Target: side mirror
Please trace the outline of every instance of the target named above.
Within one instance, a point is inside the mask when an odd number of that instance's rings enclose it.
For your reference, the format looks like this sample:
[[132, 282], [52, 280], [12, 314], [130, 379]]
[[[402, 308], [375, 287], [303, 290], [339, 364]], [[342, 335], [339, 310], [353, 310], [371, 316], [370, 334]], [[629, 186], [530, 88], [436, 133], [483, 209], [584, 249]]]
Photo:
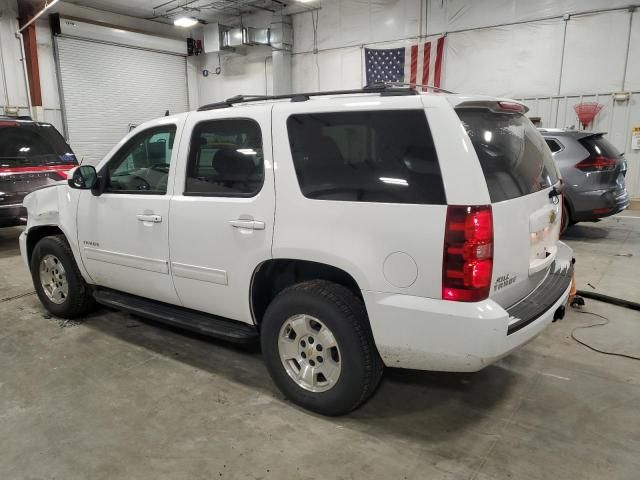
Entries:
[[90, 165], [84, 165], [76, 168], [71, 176], [68, 180], [68, 185], [72, 188], [86, 190], [94, 189], [98, 182], [98, 176], [94, 167]]

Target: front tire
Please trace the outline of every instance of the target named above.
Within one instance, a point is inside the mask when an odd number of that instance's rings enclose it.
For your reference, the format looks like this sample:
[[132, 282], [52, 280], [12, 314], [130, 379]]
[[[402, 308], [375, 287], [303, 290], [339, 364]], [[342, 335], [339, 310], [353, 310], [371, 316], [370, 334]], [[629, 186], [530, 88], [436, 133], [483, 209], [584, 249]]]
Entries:
[[34, 285], [37, 294], [41, 302], [50, 313], [58, 317], [70, 319], [79, 317], [90, 311], [94, 304], [91, 290], [82, 277], [78, 269], [70, 247], [63, 235], [44, 237], [36, 245], [31, 256], [30, 267]]
[[363, 302], [345, 287], [324, 280], [315, 280], [294, 285], [282, 291], [271, 303], [267, 309], [261, 326], [261, 345], [267, 367], [275, 383], [288, 399], [305, 408], [321, 414], [333, 416], [346, 414], [358, 407], [370, 397], [379, 383], [383, 370], [383, 364], [375, 346]]

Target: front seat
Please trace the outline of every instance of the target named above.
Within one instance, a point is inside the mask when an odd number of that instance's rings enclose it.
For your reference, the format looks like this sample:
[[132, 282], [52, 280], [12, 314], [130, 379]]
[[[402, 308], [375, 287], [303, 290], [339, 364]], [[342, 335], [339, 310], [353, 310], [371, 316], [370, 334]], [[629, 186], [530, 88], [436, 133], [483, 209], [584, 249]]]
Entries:
[[224, 148], [216, 152], [213, 160], [212, 165], [216, 172], [217, 181], [225, 187], [238, 192], [243, 193], [251, 192], [255, 189], [251, 182], [255, 167], [253, 159], [249, 156], [243, 154], [231, 148]]

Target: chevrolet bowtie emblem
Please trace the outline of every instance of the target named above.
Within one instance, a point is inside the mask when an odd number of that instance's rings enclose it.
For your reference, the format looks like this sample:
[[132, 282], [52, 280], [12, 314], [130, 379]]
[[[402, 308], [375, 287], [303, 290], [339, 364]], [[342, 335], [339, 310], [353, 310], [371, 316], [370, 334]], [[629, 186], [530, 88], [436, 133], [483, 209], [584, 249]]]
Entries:
[[557, 216], [555, 210], [551, 210], [549, 216], [549, 221], [551, 224], [555, 223]]

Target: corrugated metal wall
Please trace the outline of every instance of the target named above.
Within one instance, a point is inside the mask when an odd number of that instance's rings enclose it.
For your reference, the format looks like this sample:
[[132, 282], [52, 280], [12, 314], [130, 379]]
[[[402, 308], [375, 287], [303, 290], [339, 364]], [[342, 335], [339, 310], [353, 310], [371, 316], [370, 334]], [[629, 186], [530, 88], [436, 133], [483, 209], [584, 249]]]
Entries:
[[90, 163], [97, 163], [128, 132], [130, 123], [136, 125], [161, 116], [168, 110], [172, 113], [180, 113], [188, 110], [186, 67], [186, 57], [71, 38], [57, 37], [57, 41], [64, 107], [69, 141], [78, 158]]

